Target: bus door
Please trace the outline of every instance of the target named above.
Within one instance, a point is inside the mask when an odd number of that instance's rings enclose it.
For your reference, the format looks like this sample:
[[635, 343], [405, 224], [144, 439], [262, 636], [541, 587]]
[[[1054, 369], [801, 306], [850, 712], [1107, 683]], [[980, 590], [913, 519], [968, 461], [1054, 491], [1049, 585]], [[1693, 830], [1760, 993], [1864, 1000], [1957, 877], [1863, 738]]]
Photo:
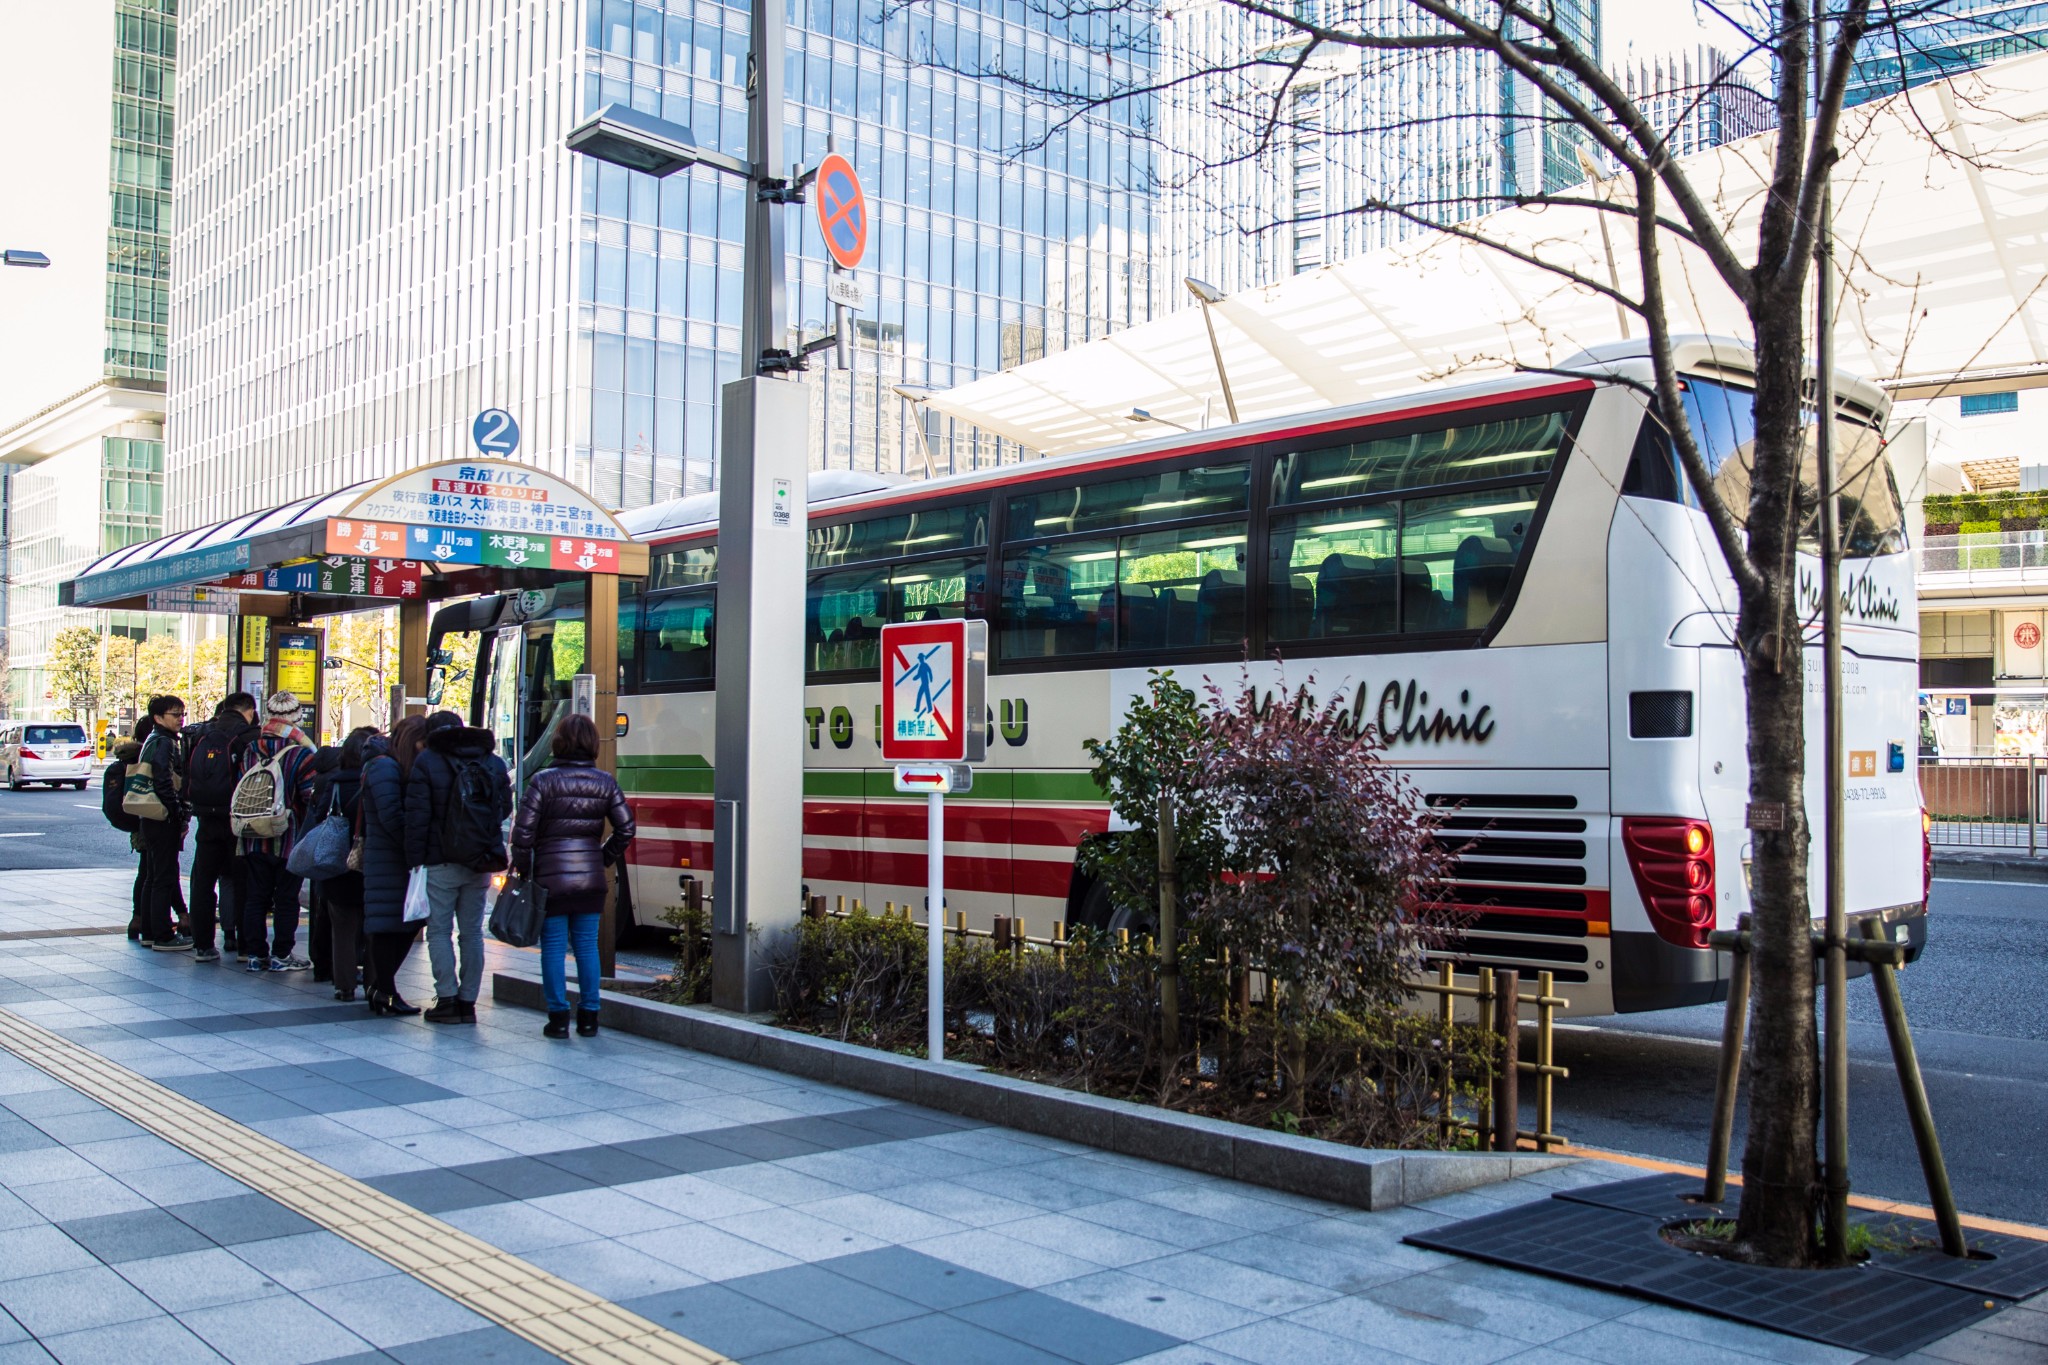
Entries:
[[564, 604], [544, 617], [499, 629], [492, 650], [491, 675], [484, 722], [497, 736], [498, 752], [513, 775], [516, 789], [522, 792], [528, 779], [548, 765], [554, 729], [571, 710], [573, 679], [585, 667], [585, 630], [580, 601]]

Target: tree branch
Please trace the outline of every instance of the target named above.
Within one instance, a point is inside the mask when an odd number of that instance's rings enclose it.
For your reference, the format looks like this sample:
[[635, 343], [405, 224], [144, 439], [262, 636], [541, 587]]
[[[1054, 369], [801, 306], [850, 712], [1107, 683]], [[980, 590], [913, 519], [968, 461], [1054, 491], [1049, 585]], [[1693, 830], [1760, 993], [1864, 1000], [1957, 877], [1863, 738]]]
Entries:
[[1557, 276], [1575, 285], [1585, 288], [1640, 314], [1644, 312], [1644, 302], [1628, 295], [1617, 288], [1564, 266], [1545, 260], [1529, 252], [1505, 244], [1458, 224], [1442, 224], [1390, 202], [1369, 198], [1363, 205], [1369, 211], [1384, 212], [1403, 220], [1494, 251]]

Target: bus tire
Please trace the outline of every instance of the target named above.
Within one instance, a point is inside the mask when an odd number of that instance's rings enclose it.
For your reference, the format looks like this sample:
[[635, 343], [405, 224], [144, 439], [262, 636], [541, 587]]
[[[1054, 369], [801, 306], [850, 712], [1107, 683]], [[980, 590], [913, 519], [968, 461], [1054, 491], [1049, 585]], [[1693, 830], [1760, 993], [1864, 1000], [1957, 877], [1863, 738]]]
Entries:
[[1081, 896], [1075, 923], [1086, 928], [1092, 933], [1114, 935], [1121, 930], [1135, 935], [1154, 932], [1156, 921], [1153, 916], [1135, 913], [1114, 903], [1106, 883], [1098, 880], [1090, 882]]

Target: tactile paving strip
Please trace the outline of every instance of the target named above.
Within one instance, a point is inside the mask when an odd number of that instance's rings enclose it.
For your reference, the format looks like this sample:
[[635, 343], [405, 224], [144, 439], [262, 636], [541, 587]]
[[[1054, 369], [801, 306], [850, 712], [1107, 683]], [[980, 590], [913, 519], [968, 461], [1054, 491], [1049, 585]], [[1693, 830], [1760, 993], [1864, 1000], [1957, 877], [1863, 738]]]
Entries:
[[1828, 1271], [1791, 1271], [1745, 1265], [1680, 1250], [1659, 1235], [1661, 1218], [1560, 1197], [1409, 1235], [1408, 1243], [1601, 1288], [1618, 1290], [1880, 1357], [1902, 1355], [1989, 1317], [1988, 1299], [1962, 1288], [1908, 1277], [1875, 1265]]
[[727, 1358], [369, 1187], [6, 1010], [0, 1008], [0, 1047], [140, 1126], [562, 1359], [592, 1365], [731, 1365]]

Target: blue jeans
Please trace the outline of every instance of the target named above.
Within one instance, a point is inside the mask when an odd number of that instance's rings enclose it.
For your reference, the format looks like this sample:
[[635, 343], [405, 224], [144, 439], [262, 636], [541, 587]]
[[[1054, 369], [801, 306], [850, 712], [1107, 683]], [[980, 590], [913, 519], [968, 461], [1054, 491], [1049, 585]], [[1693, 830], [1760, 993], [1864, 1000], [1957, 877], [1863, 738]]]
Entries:
[[579, 1008], [585, 1012], [596, 1012], [599, 1007], [599, 984], [601, 979], [598, 938], [601, 915], [597, 913], [548, 916], [540, 942], [544, 999], [548, 1010], [554, 1013], [569, 1012], [566, 982], [566, 954], [572, 947], [577, 964], [579, 989]]

